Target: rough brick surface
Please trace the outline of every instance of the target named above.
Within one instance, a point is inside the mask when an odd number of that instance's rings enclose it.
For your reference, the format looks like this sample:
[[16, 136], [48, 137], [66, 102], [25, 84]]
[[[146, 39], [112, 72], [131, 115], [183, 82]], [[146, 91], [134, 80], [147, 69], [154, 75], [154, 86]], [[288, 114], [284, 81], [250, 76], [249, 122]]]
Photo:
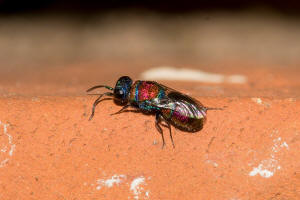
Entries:
[[[112, 101], [103, 101], [97, 108], [92, 122], [88, 119], [95, 96], [86, 96], [85, 90], [93, 85], [107, 83], [113, 86], [118, 76], [128, 74], [136, 79], [144, 69], [134, 65], [130, 67], [118, 64], [110, 64], [109, 71], [97, 66], [67, 66], [58, 68], [38, 69], [33, 68], [21, 73], [2, 72], [6, 78], [1, 79], [0, 116], [0, 195], [2, 199], [179, 199], [300, 199], [300, 162], [299, 157], [300, 135], [299, 70], [295, 68], [255, 68], [250, 71], [240, 68], [229, 68], [217, 72], [227, 74], [237, 73], [245, 75], [248, 79], [247, 83], [238, 85], [230, 84], [211, 84], [173, 81], [163, 83], [191, 95], [201, 101], [204, 105], [214, 107], [227, 107], [222, 111], [209, 111], [207, 122], [203, 130], [195, 134], [188, 133], [173, 129], [176, 148], [172, 148], [171, 142], [166, 133], [166, 147], [161, 150], [161, 138], [154, 126], [154, 116], [128, 112], [113, 116], [109, 115], [121, 109]], [[214, 73], [218, 70], [211, 68]]]

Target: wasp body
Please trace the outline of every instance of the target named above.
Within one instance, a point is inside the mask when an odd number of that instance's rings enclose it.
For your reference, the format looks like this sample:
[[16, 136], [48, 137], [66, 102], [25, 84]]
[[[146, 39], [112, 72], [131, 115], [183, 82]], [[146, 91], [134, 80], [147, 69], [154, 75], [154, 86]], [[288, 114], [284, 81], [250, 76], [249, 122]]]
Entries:
[[97, 88], [105, 87], [106, 88], [113, 91], [102, 94], [97, 98], [93, 105], [92, 112], [90, 119], [94, 116], [95, 108], [100, 101], [102, 96], [111, 96], [125, 106], [122, 109], [114, 114], [118, 114], [126, 110], [127, 108], [132, 107], [142, 112], [151, 113], [156, 115], [155, 126], [161, 135], [163, 143], [162, 147], [164, 147], [165, 143], [163, 132], [161, 126], [161, 122], [164, 121], [169, 130], [171, 140], [174, 148], [174, 145], [171, 129], [171, 125], [183, 131], [192, 132], [196, 132], [201, 130], [206, 120], [206, 114], [207, 110], [218, 109], [220, 108], [210, 108], [203, 106], [200, 102], [193, 98], [168, 87], [153, 81], [140, 81], [140, 80], [133, 82], [131, 78], [127, 76], [122, 76], [117, 82], [114, 89], [113, 87], [103, 85], [95, 86], [87, 90], [88, 92]]

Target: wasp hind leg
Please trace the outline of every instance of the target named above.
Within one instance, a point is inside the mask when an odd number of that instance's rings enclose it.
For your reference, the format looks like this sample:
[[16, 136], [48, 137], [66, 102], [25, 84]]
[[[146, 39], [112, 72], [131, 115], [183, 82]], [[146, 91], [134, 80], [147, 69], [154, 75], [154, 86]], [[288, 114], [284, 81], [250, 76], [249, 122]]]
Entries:
[[171, 126], [170, 123], [169, 123], [166, 121], [165, 121], [167, 125], [169, 130], [170, 136], [172, 143], [174, 149], [175, 147], [175, 145], [173, 139], [171, 130]]
[[164, 124], [162, 124], [163, 126], [168, 128], [169, 130], [170, 136], [172, 143], [174, 149], [175, 147], [175, 145], [173, 140], [171, 128], [171, 124], [166, 120], [164, 118]]
[[156, 128], [161, 135], [163, 143], [162, 146], [163, 149], [165, 145], [164, 134], [163, 136], [163, 131], [159, 123], [160, 123], [161, 116], [160, 113], [156, 113], [156, 119], [155, 124]]

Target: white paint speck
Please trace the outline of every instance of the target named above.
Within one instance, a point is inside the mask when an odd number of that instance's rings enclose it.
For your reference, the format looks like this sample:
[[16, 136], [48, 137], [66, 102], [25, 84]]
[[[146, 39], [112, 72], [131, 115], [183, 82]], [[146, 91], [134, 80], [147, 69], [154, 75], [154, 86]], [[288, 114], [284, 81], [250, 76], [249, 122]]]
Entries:
[[215, 167], [218, 167], [218, 164], [215, 162], [211, 160], [206, 160], [207, 163], [211, 164]]
[[[16, 145], [14, 144], [13, 143], [13, 139], [12, 135], [9, 134], [7, 130], [8, 124], [2, 123], [0, 120], [0, 127], [3, 126], [3, 131], [4, 135], [6, 135], [8, 139], [8, 142], [6, 146], [5, 144], [3, 149], [2, 147], [1, 151], [2, 153], [6, 153], [9, 147], [8, 156], [10, 157], [12, 156], [15, 150]], [[0, 167], [4, 167], [5, 165], [9, 160], [9, 158], [5, 158], [4, 160], [0, 161]]]
[[264, 101], [260, 98], [251, 98], [252, 101], [258, 104], [269, 108], [271, 105], [271, 104], [265, 101]]
[[101, 186], [99, 185], [95, 188], [98, 190], [102, 189], [101, 188]]
[[[133, 193], [134, 195], [134, 199], [138, 200], [139, 198], [139, 196], [142, 192], [144, 190], [143, 187], [142, 187], [139, 185], [144, 184], [145, 180], [146, 179], [142, 176], [140, 177], [135, 178], [131, 183], [130, 188], [130, 189]], [[149, 196], [149, 193], [148, 194]]]
[[289, 147], [287, 143], [285, 142], [283, 142], [280, 146], [280, 147], [284, 147], [288, 149], [289, 149]]
[[262, 103], [262, 102], [261, 98], [251, 98], [253, 102], [254, 101], [256, 103], [261, 105]]
[[[129, 191], [132, 193], [133, 197], [135, 200], [142, 199], [149, 199], [150, 193], [150, 191], [145, 189], [144, 187], [148, 184], [146, 184], [146, 179], [144, 176], [140, 176], [135, 178], [129, 183], [127, 181], [127, 176], [125, 175], [116, 175], [116, 174], [111, 177], [112, 178], [104, 179], [98, 179], [95, 184], [89, 184], [93, 187], [96, 185], [96, 190], [101, 190], [101, 188], [105, 187], [110, 188], [116, 185], [117, 186], [121, 184], [126, 185], [126, 186], [130, 185]], [[150, 180], [151, 178], [152, 177], [148, 177], [147, 180]], [[86, 181], [83, 185], [87, 185]], [[128, 197], [129, 199], [131, 198], [129, 197]]]
[[146, 197], [149, 198], [150, 191], [146, 191], [145, 194]]
[[7, 151], [7, 146], [5, 146], [1, 149], [1, 153], [2, 151], [3, 153]]
[[119, 185], [125, 178], [126, 180], [126, 175], [114, 175], [110, 178], [105, 180], [106, 179], [99, 179], [97, 180], [97, 184], [96, 189], [99, 190], [103, 187], [107, 187], [109, 188], [113, 186], [114, 184]]
[[274, 131], [273, 129], [270, 135], [271, 137], [276, 136], [277, 136], [279, 132], [276, 128]]
[[[270, 158], [267, 159], [262, 161], [261, 162], [258, 166], [253, 168], [251, 172], [250, 171], [249, 176], [255, 176], [259, 174], [261, 176], [265, 178], [269, 178], [273, 176], [276, 171], [281, 169], [281, 165], [280, 167], [279, 162], [276, 158], [277, 153], [283, 148], [289, 149], [288, 144], [284, 141], [283, 143], [281, 137], [276, 137], [278, 138], [273, 139], [273, 145], [271, 148], [272, 152], [271, 150]], [[271, 136], [273, 136], [273, 133], [271, 133]], [[278, 132], [277, 130], [276, 135]]]
[[7, 157], [5, 160], [4, 158], [4, 160], [0, 162], [0, 167], [4, 167], [5, 165], [9, 160]]
[[37, 97], [33, 97], [32, 100], [34, 102], [40, 102], [40, 99]]
[[220, 74], [206, 72], [199, 70], [182, 68], [178, 68], [167, 66], [163, 66], [161, 67], [153, 68], [146, 71], [141, 74], [141, 75], [143, 79], [162, 80], [174, 80], [191, 81], [195, 81], [211, 83], [225, 83], [223, 82], [231, 83], [242, 84], [247, 82], [247, 78], [245, 76], [241, 75], [235, 75], [227, 76]]
[[278, 166], [277, 169], [280, 170], [281, 168], [281, 166]]
[[15, 144], [11, 144], [11, 148], [9, 152], [9, 156], [12, 156], [15, 149]]
[[249, 176], [256, 176], [258, 174], [263, 177], [265, 178], [269, 178], [273, 176], [274, 174], [274, 172], [264, 168], [265, 167], [261, 164], [258, 165], [260, 166], [253, 168], [253, 169], [249, 174]]
[[280, 149], [284, 148], [289, 149], [289, 146], [288, 145], [285, 141], [281, 142], [282, 140], [282, 138], [280, 137], [277, 138], [273, 140], [274, 145], [272, 146], [272, 150], [275, 154], [276, 153], [280, 151]]

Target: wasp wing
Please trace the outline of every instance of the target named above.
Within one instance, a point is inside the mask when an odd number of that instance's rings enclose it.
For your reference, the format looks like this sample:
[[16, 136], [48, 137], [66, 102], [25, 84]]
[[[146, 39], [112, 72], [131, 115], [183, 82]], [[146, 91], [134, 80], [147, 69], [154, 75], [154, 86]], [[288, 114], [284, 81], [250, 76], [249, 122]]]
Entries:
[[183, 131], [196, 132], [202, 129], [203, 125], [206, 120], [206, 109], [201, 103], [194, 99], [188, 96], [176, 91], [171, 91], [165, 98], [159, 99], [154, 99], [148, 102], [150, 106], [157, 108], [162, 115], [164, 119], [173, 125], [177, 128], [183, 130]]
[[200, 118], [204, 118], [206, 114], [205, 112], [205, 108], [201, 103], [194, 99], [188, 96], [176, 91], [170, 91], [170, 93], [165, 97], [161, 99], [154, 99], [150, 101], [149, 100], [149, 104], [167, 112], [169, 111], [171, 116], [173, 113], [177, 113], [177, 115], [184, 116], [184, 117], [200, 119]]

